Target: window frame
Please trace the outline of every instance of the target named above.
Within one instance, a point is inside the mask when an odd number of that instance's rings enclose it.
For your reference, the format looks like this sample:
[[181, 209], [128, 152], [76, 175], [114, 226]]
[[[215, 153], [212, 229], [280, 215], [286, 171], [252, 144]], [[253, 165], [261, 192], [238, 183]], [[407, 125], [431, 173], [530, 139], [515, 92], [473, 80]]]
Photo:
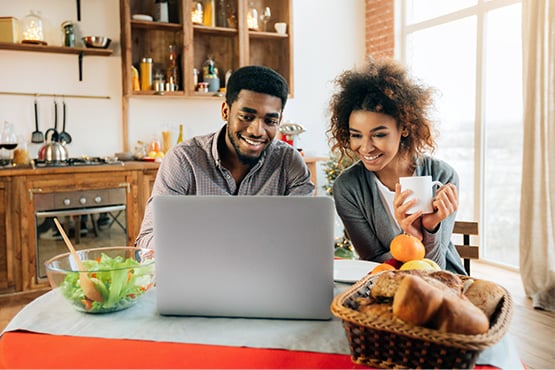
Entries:
[[[474, 169], [475, 173], [473, 187], [474, 195], [473, 199], [474, 221], [486, 220], [485, 213], [485, 160], [484, 156], [486, 141], [485, 109], [486, 67], [486, 14], [493, 10], [516, 4], [522, 3], [522, 0], [476, 0], [476, 4], [462, 9], [407, 25], [406, 18], [407, 0], [395, 0], [395, 57], [403, 63], [407, 65], [407, 36], [415, 32], [424, 30], [468, 17], [476, 17], [476, 52], [475, 69], [476, 73], [475, 80], [474, 143]], [[484, 245], [486, 233], [482, 225], [480, 233], [480, 245]], [[499, 261], [487, 260], [491, 262], [518, 270], [518, 266], [509, 265]]]

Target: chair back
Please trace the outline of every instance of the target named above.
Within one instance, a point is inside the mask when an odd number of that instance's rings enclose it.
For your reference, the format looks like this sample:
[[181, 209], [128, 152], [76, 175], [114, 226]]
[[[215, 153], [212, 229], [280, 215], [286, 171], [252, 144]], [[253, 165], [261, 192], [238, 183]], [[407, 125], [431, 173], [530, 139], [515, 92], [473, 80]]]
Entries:
[[479, 237], [479, 231], [478, 222], [456, 221], [454, 225], [453, 231], [453, 235], [462, 235], [462, 243], [456, 242], [455, 246], [459, 254], [463, 260], [464, 267], [468, 275], [470, 275], [470, 259], [479, 259], [479, 245], [471, 245], [470, 240], [471, 236]]

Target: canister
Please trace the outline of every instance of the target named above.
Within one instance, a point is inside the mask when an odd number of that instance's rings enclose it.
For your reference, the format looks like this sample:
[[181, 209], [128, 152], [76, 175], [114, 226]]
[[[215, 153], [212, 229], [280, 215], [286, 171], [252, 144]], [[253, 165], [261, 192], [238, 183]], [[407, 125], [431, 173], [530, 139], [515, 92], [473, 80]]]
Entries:
[[141, 90], [145, 91], [152, 90], [153, 80], [152, 72], [153, 62], [152, 58], [146, 57], [142, 59], [140, 66], [140, 74], [141, 86]]
[[0, 42], [13, 43], [17, 43], [19, 34], [18, 27], [18, 20], [13, 17], [0, 17]]
[[74, 26], [72, 22], [70, 21], [64, 21], [61, 25], [63, 33], [64, 39], [64, 46], [69, 47], [74, 47], [75, 45]]

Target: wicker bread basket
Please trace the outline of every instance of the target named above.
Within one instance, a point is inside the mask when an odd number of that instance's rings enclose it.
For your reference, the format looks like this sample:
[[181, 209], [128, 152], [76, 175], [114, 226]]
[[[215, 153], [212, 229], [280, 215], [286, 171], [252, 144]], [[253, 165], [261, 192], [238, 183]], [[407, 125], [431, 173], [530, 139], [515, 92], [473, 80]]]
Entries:
[[512, 300], [510, 295], [503, 287], [504, 295], [490, 321], [490, 328], [488, 332], [480, 335], [467, 335], [447, 333], [427, 328], [412, 325], [405, 323], [400, 320], [382, 317], [356, 311], [356, 299], [361, 297], [368, 298], [373, 283], [377, 275], [372, 276], [368, 275], [334, 298], [331, 305], [331, 312], [342, 320], [350, 346], [352, 360], [357, 363], [374, 367], [389, 368], [472, 368], [482, 350], [496, 343], [504, 336], [508, 329], [512, 313]]

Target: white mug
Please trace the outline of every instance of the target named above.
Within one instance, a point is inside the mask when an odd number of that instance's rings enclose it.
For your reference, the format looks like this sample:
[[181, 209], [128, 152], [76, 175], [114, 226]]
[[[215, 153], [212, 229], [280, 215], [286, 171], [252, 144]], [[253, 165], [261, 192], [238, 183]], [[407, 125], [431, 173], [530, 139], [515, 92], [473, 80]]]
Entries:
[[274, 27], [277, 33], [282, 34], [286, 34], [287, 24], [283, 22], [279, 22], [275, 23]]
[[422, 210], [424, 214], [433, 213], [432, 203], [435, 191], [434, 190], [434, 186], [444, 186], [440, 181], [432, 181], [431, 176], [413, 176], [411, 177], [400, 177], [399, 181], [401, 186], [401, 191], [410, 190], [412, 192], [407, 199], [407, 202], [413, 199], [417, 199], [417, 203], [406, 212], [410, 214], [415, 213]]

